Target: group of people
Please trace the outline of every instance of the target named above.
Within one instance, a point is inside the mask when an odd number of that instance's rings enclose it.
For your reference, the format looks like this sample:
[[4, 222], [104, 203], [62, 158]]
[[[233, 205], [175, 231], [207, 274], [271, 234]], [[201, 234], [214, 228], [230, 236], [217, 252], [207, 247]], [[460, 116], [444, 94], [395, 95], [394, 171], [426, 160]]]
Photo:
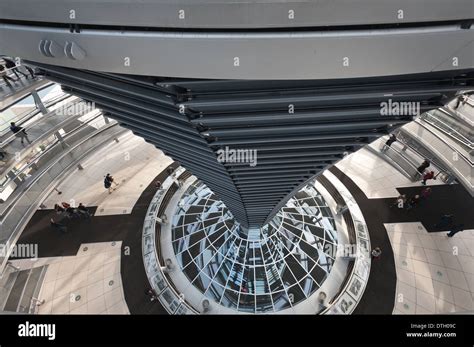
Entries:
[[[68, 202], [63, 202], [60, 204], [55, 204], [54, 209], [59, 216], [60, 214], [60, 221], [56, 221], [53, 217], [50, 221], [52, 227], [56, 230], [60, 231], [64, 233], [67, 232], [67, 226], [61, 222], [65, 220], [76, 219], [90, 219], [91, 216], [89, 211], [86, 206], [81, 203], [76, 207], [71, 206]], [[108, 173], [104, 179], [104, 186], [111, 194], [114, 189], [113, 186], [118, 186], [119, 184], [115, 182], [114, 178]]]
[[55, 204], [54, 209], [60, 217], [60, 221], [57, 221], [53, 218], [50, 219], [51, 226], [55, 229], [64, 233], [67, 232], [67, 226], [61, 221], [65, 220], [76, 219], [90, 219], [91, 216], [89, 211], [86, 206], [81, 203], [76, 207], [71, 206], [68, 202], [63, 202], [60, 204]]
[[[8, 86], [11, 88], [13, 87], [11, 82], [15, 83], [20, 80], [19, 74], [23, 75], [28, 80], [28, 75], [21, 71], [13, 60], [2, 56], [3, 63], [0, 63], [0, 75]], [[31, 79], [34, 79], [35, 77], [33, 69], [26, 65], [24, 66], [30, 75]], [[8, 75], [8, 71], [12, 71], [16, 77], [15, 79]]]
[[431, 187], [426, 187], [418, 194], [413, 195], [412, 197], [408, 198], [406, 194], [402, 194], [398, 196], [394, 202], [390, 207], [394, 207], [396, 206], [400, 209], [410, 210], [424, 200], [425, 200], [431, 195], [432, 191]]

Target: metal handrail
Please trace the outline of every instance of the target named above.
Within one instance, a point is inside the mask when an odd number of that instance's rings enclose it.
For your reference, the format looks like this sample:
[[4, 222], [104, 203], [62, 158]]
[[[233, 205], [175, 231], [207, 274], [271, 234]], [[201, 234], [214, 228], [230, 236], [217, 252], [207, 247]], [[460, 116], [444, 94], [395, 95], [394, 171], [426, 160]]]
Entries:
[[386, 157], [390, 158], [393, 162], [409, 176], [412, 180], [416, 180], [420, 178], [420, 174], [418, 171], [416, 166], [403, 152], [391, 147], [383, 151]]
[[[426, 112], [426, 114], [432, 117], [431, 119], [423, 115], [419, 118], [423, 121], [429, 124], [450, 137], [455, 140], [461, 143], [470, 149], [474, 149], [474, 143], [467, 138], [457, 130], [450, 125], [436, 118], [437, 117], [429, 112]], [[442, 123], [445, 128], [447, 128], [451, 131], [449, 132], [444, 129], [438, 124]], [[449, 116], [445, 111], [444, 113]], [[453, 132], [455, 135], [457, 136], [453, 136]]]
[[[153, 213], [153, 219], [155, 223], [152, 228], [152, 239], [154, 251], [153, 257], [156, 263], [164, 281], [166, 283], [166, 287], [171, 291], [175, 298], [190, 311], [195, 314], [199, 314], [199, 311], [193, 307], [190, 303], [180, 297], [180, 293], [178, 293], [175, 287], [167, 276], [162, 269], [163, 264], [161, 264], [160, 260], [156, 251], [158, 249], [160, 240], [156, 230], [156, 223], [159, 211], [164, 198], [169, 190], [173, 183], [168, 187], [167, 186], [171, 176], [169, 176], [163, 183], [160, 189], [155, 192], [153, 199], [159, 194], [161, 195], [159, 203]], [[150, 280], [148, 271], [145, 266], [145, 268], [149, 282], [153, 290], [155, 290], [153, 283]], [[144, 249], [144, 241], [143, 234], [145, 229], [143, 229], [142, 234], [142, 253]], [[161, 300], [161, 295], [158, 295], [160, 302]], [[149, 211], [148, 209], [147, 216], [148, 216]], [[143, 256], [145, 255], [143, 252]], [[175, 169], [178, 170], [179, 168]]]
[[[430, 129], [427, 127], [420, 124], [420, 126], [422, 126], [429, 132], [438, 138], [439, 138], [450, 148], [454, 151], [462, 158], [468, 163], [472, 166], [474, 165], [474, 161], [472, 160], [458, 149], [455, 148], [453, 144], [448, 144], [445, 140], [441, 139], [439, 135], [435, 133], [432, 129]], [[447, 133], [435, 126], [430, 123], [427, 124], [429, 124], [438, 130], [445, 134]], [[468, 151], [468, 155], [472, 157], [472, 149]], [[444, 170], [447, 171], [449, 170]]]
[[[32, 118], [36, 116], [40, 111], [36, 106], [34, 109], [26, 111], [19, 115], [17, 116], [22, 118], [20, 118], [15, 120], [15, 123], [19, 123], [20, 125], [28, 121]], [[64, 93], [62, 94], [49, 100], [45, 103], [45, 107], [50, 107], [72, 96], [68, 94]], [[7, 128], [0, 132], [0, 137], [1, 137], [7, 134], [10, 130]], [[8, 107], [11, 107], [15, 105], [15, 104], [12, 105]]]
[[[118, 125], [118, 123], [109, 123], [102, 128], [98, 129], [92, 133], [85, 137], [80, 142], [75, 144], [74, 146], [70, 147], [68, 151], [64, 151], [62, 155], [58, 156], [58, 158], [41, 170], [39, 172], [41, 173], [36, 176], [30, 181], [26, 182], [27, 183], [26, 187], [22, 187], [24, 192], [30, 188], [43, 174], [49, 170], [63, 158], [68, 155], [72, 151], [82, 144], [96, 136], [100, 135], [103, 132], [113, 127]], [[13, 199], [9, 201], [5, 201], [5, 203], [0, 206], [6, 206], [0, 213], [0, 220], [2, 220], [19, 198], [20, 198], [21, 194], [17, 194]]]
[[[16, 134], [12, 134], [0, 143], [0, 148], [2, 148], [7, 144], [14, 140], [16, 138]], [[51, 117], [56, 116], [55, 110], [49, 113], [43, 117], [42, 116], [42, 120], [48, 119]], [[72, 106], [84, 100], [77, 98], [77, 99], [71, 102], [68, 106]], [[28, 130], [32, 129], [33, 125], [32, 123], [32, 125], [26, 128], [24, 128], [25, 131]], [[37, 115], [40, 111], [38, 110], [36, 114], [31, 116], [30, 118], [32, 118]], [[70, 97], [75, 97], [73, 96], [69, 96], [60, 101], [62, 101]], [[36, 125], [38, 124], [33, 124]]]
[[[404, 155], [405, 154], [403, 150], [400, 150], [395, 147], [391, 147], [391, 145], [388, 150], [391, 150], [395, 152], [405, 159], [410, 167], [414, 169], [415, 170], [417, 170], [418, 167], [417, 164], [412, 161], [408, 156]], [[411, 147], [405, 144], [403, 145], [405, 146], [411, 150]], [[414, 150], [415, 154], [416, 154], [422, 158], [424, 158], [416, 152]]]
[[[15, 67], [10, 68], [6, 68], [6, 66], [3, 67], [5, 67], [3, 71], [4, 72], [8, 73], [9, 72], [13, 71], [13, 70], [22, 66], [23, 66], [23, 64], [17, 65], [19, 64], [15, 63]], [[12, 58], [4, 55], [0, 55], [0, 59], [3, 59], [3, 57]]]
[[[46, 168], [35, 179], [31, 181], [25, 189], [23, 189], [22, 193], [17, 195], [15, 198], [0, 216], [0, 220], [5, 219], [5, 216], [8, 215], [14, 205], [29, 189], [35, 183], [47, 172], [55, 165], [66, 156], [68, 155], [79, 146], [108, 130], [118, 125], [118, 123], [113, 124], [108, 124], [103, 128], [99, 129], [79, 143], [65, 152]], [[53, 186], [63, 175], [67, 173], [81, 160], [95, 151], [100, 147], [111, 140], [112, 135], [99, 144], [89, 149], [85, 152], [81, 153], [77, 159], [71, 163], [54, 178], [43, 191], [51, 191]], [[14, 229], [8, 237], [9, 244], [13, 245], [17, 242], [19, 235], [14, 235], [19, 226], [24, 225], [31, 216], [31, 212], [36, 209], [40, 199], [44, 197], [44, 194], [35, 199], [34, 203], [30, 204], [25, 212], [21, 216]], [[0, 274], [6, 265], [6, 261], [10, 255], [11, 247], [0, 264]], [[116, 137], [128, 131], [128, 130], [119, 127], [119, 130], [112, 134]]]
[[[402, 129], [398, 131], [397, 136], [397, 141], [404, 144], [406, 146], [412, 151], [422, 158], [430, 159], [428, 160], [441, 171], [445, 172], [447, 171], [445, 165], [442, 165], [438, 160], [431, 152], [429, 157], [419, 152], [415, 147], [411, 146], [410, 146], [409, 142], [411, 141], [416, 143], [417, 141], [413, 139], [411, 135], [406, 132], [406, 131]], [[408, 137], [408, 139], [405, 138]]]
[[[37, 153], [40, 154], [36, 157], [33, 157], [28, 164], [15, 173], [15, 176], [12, 177], [8, 176], [6, 181], [0, 183], [0, 193], [4, 190], [6, 185], [12, 181], [17, 178], [28, 169], [35, 164], [36, 161], [39, 160], [47, 154], [49, 153], [49, 151], [59, 143], [59, 144], [62, 142], [57, 139], [48, 145], [44, 151]], [[96, 111], [99, 113], [86, 122], [81, 124], [69, 132], [64, 136], [64, 139], [67, 139], [76, 134], [80, 130], [81, 130], [86, 126], [99, 117], [103, 115], [101, 111]]]

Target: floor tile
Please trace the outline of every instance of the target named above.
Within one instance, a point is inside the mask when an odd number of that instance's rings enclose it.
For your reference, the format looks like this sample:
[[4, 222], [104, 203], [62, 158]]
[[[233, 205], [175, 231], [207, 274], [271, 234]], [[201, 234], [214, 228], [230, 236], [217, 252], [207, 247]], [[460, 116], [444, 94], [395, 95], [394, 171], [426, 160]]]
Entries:
[[434, 288], [433, 281], [431, 277], [426, 277], [421, 275], [415, 274], [415, 276], [416, 288], [430, 294], [434, 294]]
[[400, 281], [397, 284], [396, 300], [400, 300], [406, 298], [412, 302], [416, 302], [416, 288], [408, 285]]
[[102, 313], [107, 310], [106, 309], [105, 300], [103, 295], [88, 301], [87, 304], [88, 313], [91, 314], [98, 314]]
[[435, 297], [432, 295], [418, 289], [417, 288], [416, 294], [417, 300], [416, 302], [417, 306], [421, 306], [426, 310], [427, 310], [431, 313], [435, 313], [436, 309], [435, 304]]
[[396, 271], [397, 273], [397, 278], [398, 280], [407, 284], [414, 287], [415, 285], [416, 287], [415, 280], [415, 274], [406, 270], [397, 267]]
[[468, 291], [469, 287], [467, 283], [466, 278], [463, 272], [450, 269], [452, 270], [448, 271], [448, 276], [451, 286], [454, 287], [464, 290]]
[[430, 277], [431, 276], [430, 269], [430, 264], [416, 260], [413, 259], [413, 265], [414, 271], [415, 273], [426, 277]]
[[105, 293], [104, 296], [107, 309], [111, 308], [112, 307], [116, 304], [120, 302], [123, 302], [123, 297], [122, 288], [118, 287], [114, 289]]
[[449, 302], [454, 304], [454, 299], [453, 295], [452, 288], [450, 285], [442, 283], [437, 281], [433, 281], [434, 292], [434, 296], [438, 299]]
[[104, 293], [103, 280], [96, 282], [87, 286], [87, 290], [88, 300], [91, 300], [96, 298], [100, 296], [103, 296]]
[[454, 297], [455, 305], [464, 309], [470, 311], [474, 310], [473, 298], [470, 292], [457, 288], [453, 287], [453, 293]]
[[444, 266], [446, 266], [445, 265], [442, 259], [441, 253], [439, 250], [427, 249], [425, 248], [424, 250], [428, 263], [435, 265]]
[[67, 294], [60, 297], [53, 299], [51, 313], [54, 314], [64, 314], [69, 312], [70, 297], [69, 294]]

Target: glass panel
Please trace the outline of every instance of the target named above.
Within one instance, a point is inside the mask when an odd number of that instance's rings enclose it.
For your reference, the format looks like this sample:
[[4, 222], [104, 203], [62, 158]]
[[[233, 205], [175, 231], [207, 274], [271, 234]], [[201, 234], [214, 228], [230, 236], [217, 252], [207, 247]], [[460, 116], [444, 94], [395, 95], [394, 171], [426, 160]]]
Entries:
[[304, 300], [317, 290], [331, 269], [333, 261], [324, 251], [337, 243], [337, 234], [332, 213], [319, 193], [312, 187], [305, 187], [280, 211], [272, 222], [262, 228], [260, 238], [248, 240], [223, 203], [204, 185], [198, 181], [189, 188], [182, 198], [182, 207], [177, 210], [172, 227], [173, 246], [180, 265], [188, 278], [205, 296], [226, 307], [245, 312], [267, 312], [282, 310]]

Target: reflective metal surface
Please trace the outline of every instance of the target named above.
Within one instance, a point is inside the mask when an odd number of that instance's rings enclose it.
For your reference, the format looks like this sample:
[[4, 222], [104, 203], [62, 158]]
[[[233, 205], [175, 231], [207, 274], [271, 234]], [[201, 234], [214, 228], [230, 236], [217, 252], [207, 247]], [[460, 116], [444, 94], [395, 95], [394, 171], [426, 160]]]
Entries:
[[338, 238], [333, 217], [330, 210], [321, 195], [311, 186], [304, 187], [282, 208], [271, 222], [260, 229], [251, 229], [243, 233], [239, 224], [234, 219], [231, 213], [202, 182], [198, 181], [191, 186], [183, 196], [172, 221], [172, 233], [173, 247], [181, 269], [194, 286], [211, 299], [226, 307], [245, 312], [267, 312], [283, 310], [299, 303], [306, 299], [322, 285], [331, 270], [334, 260], [330, 255], [330, 250], [337, 245]]

